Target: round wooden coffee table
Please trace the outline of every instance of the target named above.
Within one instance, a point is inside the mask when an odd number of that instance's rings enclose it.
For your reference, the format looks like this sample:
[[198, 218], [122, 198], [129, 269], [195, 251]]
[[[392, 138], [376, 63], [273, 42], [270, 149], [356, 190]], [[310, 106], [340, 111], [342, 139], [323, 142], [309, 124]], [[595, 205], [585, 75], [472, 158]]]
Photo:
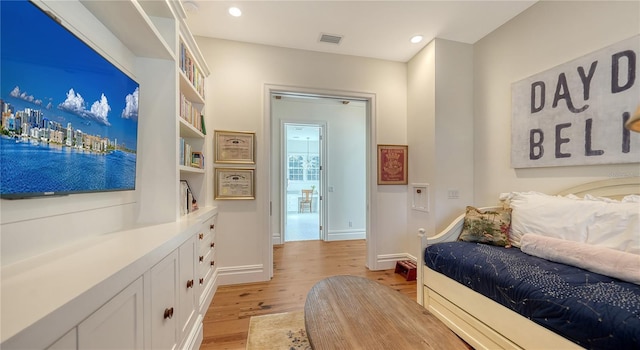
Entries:
[[394, 290], [369, 279], [355, 276], [333, 276], [325, 279], [314, 285], [307, 296], [304, 309], [305, 326], [311, 346], [314, 350], [337, 349], [394, 349], [468, 349], [465, 343], [433, 315], [416, 302]]

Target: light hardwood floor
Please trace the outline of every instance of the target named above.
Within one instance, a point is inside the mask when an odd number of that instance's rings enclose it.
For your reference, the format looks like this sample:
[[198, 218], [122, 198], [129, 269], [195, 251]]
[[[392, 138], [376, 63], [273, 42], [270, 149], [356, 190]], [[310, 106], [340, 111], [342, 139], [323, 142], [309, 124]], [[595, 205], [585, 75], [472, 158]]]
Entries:
[[415, 300], [416, 296], [416, 281], [407, 282], [400, 274], [395, 274], [393, 269], [381, 271], [370, 271], [365, 266], [366, 243], [363, 239], [353, 241], [336, 241], [332, 242], [314, 241], [289, 242], [274, 248], [274, 276], [271, 281], [265, 282], [219, 287], [204, 318], [204, 337], [201, 350], [245, 349], [250, 316], [303, 310], [308, 291], [319, 281], [327, 277], [337, 275], [353, 275], [366, 277], [397, 290]]

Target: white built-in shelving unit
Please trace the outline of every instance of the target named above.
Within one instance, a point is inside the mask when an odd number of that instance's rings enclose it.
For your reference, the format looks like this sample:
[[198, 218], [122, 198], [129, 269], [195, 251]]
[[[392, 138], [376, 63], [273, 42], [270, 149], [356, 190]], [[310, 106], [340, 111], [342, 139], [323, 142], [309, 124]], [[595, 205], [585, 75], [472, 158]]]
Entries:
[[[184, 21], [186, 15], [179, 1], [103, 1], [81, 0], [80, 2], [121, 41], [135, 54], [136, 75], [141, 82], [139, 107], [141, 115], [139, 137], [143, 142], [139, 147], [139, 176], [141, 180], [139, 223], [171, 222], [184, 214], [181, 209], [183, 201], [180, 180], [186, 180], [200, 207], [211, 205], [212, 201], [207, 198], [206, 167], [195, 167], [190, 164], [191, 152], [198, 152], [204, 156], [204, 162], [208, 161], [207, 149], [210, 145], [209, 137], [203, 132], [200, 116], [204, 114], [205, 103], [204, 94], [205, 81], [210, 71], [194, 39]], [[194, 113], [187, 113], [184, 105], [189, 105]], [[175, 147], [166, 141], [176, 139]], [[185, 144], [189, 151], [185, 154]]]
[[[130, 349], [198, 349], [202, 340], [202, 320], [217, 287], [216, 244], [217, 211], [209, 194], [211, 135], [203, 132], [200, 116], [205, 109], [204, 88], [209, 69], [184, 21], [186, 14], [179, 0], [72, 0], [68, 1], [34, 0], [35, 4], [54, 15], [67, 28], [140, 83], [136, 190], [125, 193], [78, 195], [57, 199], [39, 199], [26, 202], [3, 203], [2, 214], [11, 220], [3, 219], [3, 252], [10, 247], [19, 252], [3, 258], [1, 278], [2, 311], [0, 348], [59, 349], [113, 348]], [[181, 183], [184, 179], [188, 182], [199, 209], [185, 215], [182, 210]], [[186, 142], [205, 161], [204, 166], [183, 162], [181, 145]], [[192, 113], [185, 115], [184, 104], [190, 105]], [[190, 58], [188, 69], [183, 69], [186, 55]]]
[[[206, 122], [204, 116], [205, 101], [204, 97], [205, 87], [205, 79], [210, 73], [194, 39], [181, 21], [178, 50], [179, 110], [178, 114], [179, 130], [178, 156], [179, 174], [180, 180], [188, 183], [189, 189], [195, 198], [200, 206], [201, 200], [206, 199], [206, 163], [209, 159], [207, 151], [209, 144], [206, 132]], [[185, 200], [181, 186], [180, 198], [181, 204], [178, 215], [183, 215], [191, 211], [191, 206]], [[196, 165], [195, 152], [199, 155]]]

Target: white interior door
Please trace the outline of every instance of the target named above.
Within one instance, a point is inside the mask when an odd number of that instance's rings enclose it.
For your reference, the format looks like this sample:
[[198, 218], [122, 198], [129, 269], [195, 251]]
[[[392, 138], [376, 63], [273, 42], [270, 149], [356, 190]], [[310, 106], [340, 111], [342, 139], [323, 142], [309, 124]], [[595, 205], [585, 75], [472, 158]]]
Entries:
[[322, 202], [323, 185], [322, 176], [323, 171], [322, 142], [323, 124], [284, 122], [283, 127], [284, 146], [281, 157], [283, 166], [282, 173], [284, 178], [283, 189], [283, 203], [284, 241], [318, 240], [322, 238], [321, 232], [323, 207]]

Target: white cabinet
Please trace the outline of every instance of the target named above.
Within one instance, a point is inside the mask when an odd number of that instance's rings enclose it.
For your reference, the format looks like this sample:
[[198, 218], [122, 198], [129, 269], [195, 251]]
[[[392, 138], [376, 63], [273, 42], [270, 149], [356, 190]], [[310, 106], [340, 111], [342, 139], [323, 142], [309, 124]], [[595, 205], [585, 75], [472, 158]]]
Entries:
[[195, 280], [195, 267], [196, 235], [190, 237], [179, 247], [151, 269], [151, 349], [159, 349], [190, 348], [198, 344], [194, 344], [196, 333], [202, 329], [195, 323], [200, 320], [197, 316], [196, 297], [197, 284]]
[[195, 262], [196, 236], [193, 236], [183, 244], [179, 249], [179, 293], [178, 325], [180, 338], [184, 340], [188, 337], [190, 329], [193, 329], [193, 325], [197, 318], [196, 299], [196, 294], [197, 284], [195, 280]]
[[214, 287], [215, 283], [215, 272], [217, 268], [216, 263], [216, 226], [217, 214], [204, 221], [201, 232], [198, 235], [198, 252], [197, 273], [199, 290], [198, 293], [199, 298], [198, 303], [199, 312], [204, 316], [210, 303], [215, 291]]
[[176, 314], [177, 310], [178, 280], [178, 251], [173, 251], [150, 270], [151, 286], [150, 303], [151, 345], [151, 349], [175, 349], [178, 343], [177, 320]]
[[[77, 326], [77, 339], [78, 349], [143, 349], [143, 279], [139, 278], [81, 323]], [[70, 343], [64, 345], [67, 349]], [[60, 340], [56, 344], [61, 345]]]
[[[117, 232], [80, 243], [68, 249], [49, 256], [46, 264], [33, 260], [3, 271], [2, 293], [3, 297], [2, 314], [4, 320], [16, 320], [25, 325], [17, 333], [0, 344], [2, 349], [162, 349], [199, 349], [202, 339], [203, 319], [216, 288], [215, 244], [217, 212], [215, 208], [202, 208], [177, 222]], [[61, 284], [61, 279], [71, 282]]]

